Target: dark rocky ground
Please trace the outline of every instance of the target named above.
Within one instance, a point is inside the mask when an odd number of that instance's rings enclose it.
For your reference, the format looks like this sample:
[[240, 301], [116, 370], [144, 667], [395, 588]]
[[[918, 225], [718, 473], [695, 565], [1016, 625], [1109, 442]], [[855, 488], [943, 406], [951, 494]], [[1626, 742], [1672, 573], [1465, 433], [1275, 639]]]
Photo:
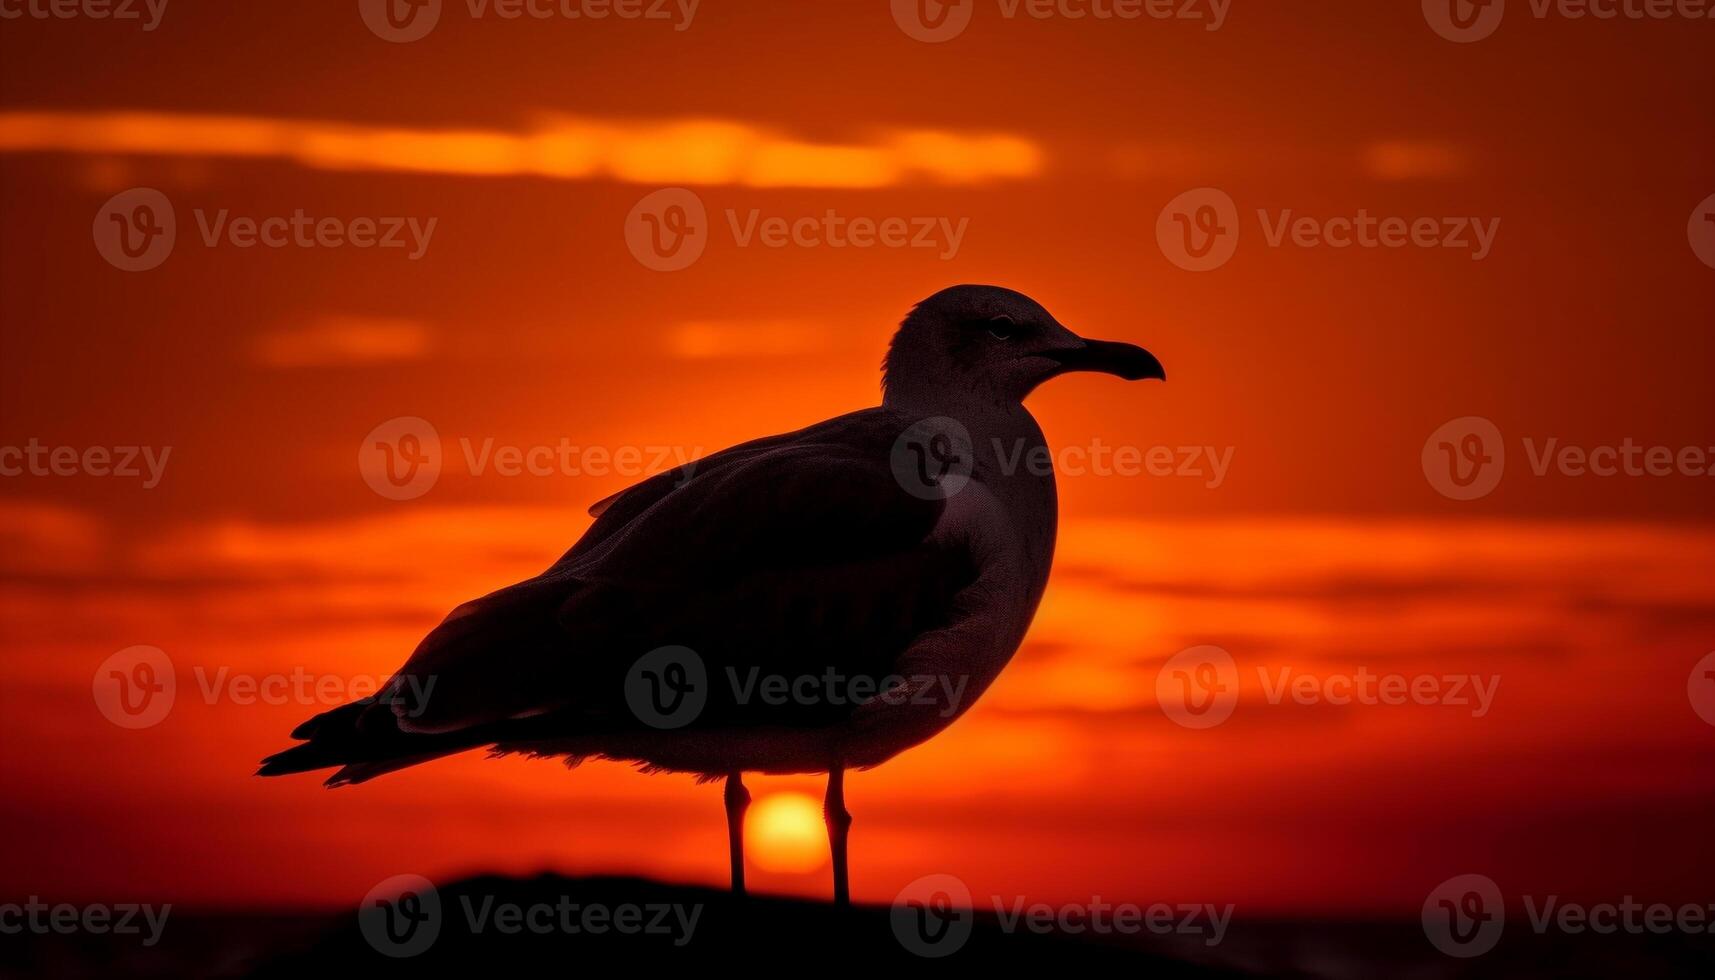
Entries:
[[[473, 878], [437, 889], [435, 911], [419, 903], [414, 920], [396, 916], [387, 935], [389, 908], [376, 907], [366, 930], [355, 910], [313, 914], [215, 913], [175, 908], [157, 946], [144, 949], [135, 937], [0, 935], [0, 976], [121, 977], [253, 976], [270, 977], [517, 975], [551, 970], [567, 975], [613, 975], [615, 970], [723, 969], [766, 976], [944, 974], [989, 970], [1059, 975], [1118, 970], [1131, 977], [1188, 978], [1247, 976], [1346, 978], [1583, 977], [1715, 977], [1715, 940], [1703, 936], [1539, 936], [1515, 922], [1493, 951], [1472, 960], [1449, 959], [1430, 947], [1418, 923], [1234, 921], [1222, 943], [1210, 948], [1201, 936], [1151, 935], [1068, 936], [1005, 928], [993, 911], [966, 913], [950, 931], [917, 918], [901, 918], [889, 907], [858, 907], [842, 913], [823, 903], [762, 897], [736, 902], [726, 892], [625, 878], [568, 878], [546, 875], [533, 878]], [[920, 956], [907, 942], [937, 953], [955, 949], [942, 957]], [[412, 955], [386, 957], [377, 945]]]

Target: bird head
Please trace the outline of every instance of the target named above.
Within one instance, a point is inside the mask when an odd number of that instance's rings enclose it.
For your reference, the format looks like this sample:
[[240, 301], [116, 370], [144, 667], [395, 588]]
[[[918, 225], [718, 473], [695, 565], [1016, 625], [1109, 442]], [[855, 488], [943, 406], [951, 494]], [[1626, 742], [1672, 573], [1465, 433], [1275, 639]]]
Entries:
[[1098, 371], [1130, 380], [1166, 379], [1162, 365], [1150, 352], [1131, 344], [1084, 339], [1062, 325], [1038, 303], [1017, 291], [995, 286], [962, 285], [947, 288], [922, 301], [908, 314], [892, 340], [884, 364], [884, 387], [887, 403], [930, 396], [936, 392], [961, 391], [995, 402], [1019, 402], [1048, 379], [1071, 371]]

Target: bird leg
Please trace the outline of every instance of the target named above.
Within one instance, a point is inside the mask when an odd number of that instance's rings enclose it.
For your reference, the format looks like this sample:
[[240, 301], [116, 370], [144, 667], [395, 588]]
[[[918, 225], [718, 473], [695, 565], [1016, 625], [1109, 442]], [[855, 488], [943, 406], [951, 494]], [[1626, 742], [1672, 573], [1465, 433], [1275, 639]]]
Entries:
[[847, 840], [852, 818], [845, 806], [843, 784], [843, 766], [837, 764], [830, 768], [824, 807], [824, 815], [828, 830], [833, 867], [834, 885], [834, 900], [836, 907], [844, 908], [850, 905]]
[[734, 895], [741, 896], [745, 894], [745, 878], [743, 832], [744, 828], [744, 816], [752, 798], [743, 784], [740, 772], [735, 771], [729, 774], [725, 782], [724, 799], [727, 814], [731, 871], [731, 888]]

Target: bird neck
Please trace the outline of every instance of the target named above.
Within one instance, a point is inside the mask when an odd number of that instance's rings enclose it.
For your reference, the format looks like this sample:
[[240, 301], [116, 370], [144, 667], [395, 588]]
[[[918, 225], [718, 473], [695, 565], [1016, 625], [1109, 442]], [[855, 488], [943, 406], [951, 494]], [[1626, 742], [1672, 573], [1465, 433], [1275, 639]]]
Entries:
[[1057, 532], [1057, 492], [1051, 457], [1043, 431], [1030, 413], [1018, 399], [1003, 399], [955, 386], [939, 387], [889, 382], [882, 408], [915, 421], [941, 417], [955, 419], [969, 432], [975, 457], [972, 476], [991, 490], [1009, 514], [1038, 588], [1046, 583]]
[[940, 392], [934, 399], [914, 402], [908, 410], [897, 403], [888, 406], [896, 411], [908, 411], [916, 418], [946, 417], [958, 421], [969, 433], [975, 458], [972, 475], [992, 492], [1011, 518], [1011, 525], [1029, 565], [1034, 591], [1039, 595], [1049, 573], [1057, 532], [1058, 502], [1052, 456], [1040, 426], [1028, 410], [1017, 400], [992, 401], [967, 393]]
[[1046, 584], [1056, 538], [1058, 510], [1056, 480], [1046, 439], [1036, 421], [1022, 405], [1014, 402], [1006, 412], [965, 422], [972, 435], [976, 460], [973, 476], [992, 490], [1009, 514], [1030, 567], [1034, 600]]
[[961, 385], [948, 384], [944, 379], [916, 380], [909, 377], [890, 377], [884, 390], [882, 408], [917, 418], [948, 417], [958, 419], [968, 427], [988, 419], [1002, 419], [1020, 416], [1030, 418], [1018, 399], [1008, 399], [992, 393], [975, 390]]

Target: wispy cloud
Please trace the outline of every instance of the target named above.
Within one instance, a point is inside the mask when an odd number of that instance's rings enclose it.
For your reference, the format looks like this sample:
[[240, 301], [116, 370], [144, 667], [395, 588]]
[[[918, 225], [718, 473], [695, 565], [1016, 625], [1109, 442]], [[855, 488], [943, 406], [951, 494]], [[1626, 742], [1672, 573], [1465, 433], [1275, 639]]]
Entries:
[[824, 351], [832, 347], [832, 339], [828, 332], [811, 322], [789, 321], [696, 321], [677, 324], [668, 331], [665, 342], [667, 353], [676, 358], [688, 360], [707, 360], [727, 358], [783, 357]]
[[259, 338], [253, 348], [253, 357], [260, 363], [271, 367], [294, 368], [382, 363], [417, 360], [427, 355], [433, 347], [433, 336], [427, 324], [408, 319], [329, 314], [307, 324], [277, 329]]
[[969, 185], [1037, 177], [1045, 166], [1043, 149], [1027, 138], [1001, 133], [964, 133], [936, 130], [891, 130], [862, 141], [843, 143], [814, 142], [747, 122], [718, 119], [615, 121], [555, 115], [526, 130], [422, 129], [313, 120], [159, 112], [78, 112], [18, 111], [0, 113], [0, 152], [159, 155], [290, 160], [307, 167], [343, 171], [397, 171], [489, 177], [535, 177], [564, 180], [616, 180], [632, 183], [818, 188], [879, 188], [916, 182]]
[[1466, 150], [1450, 143], [1430, 140], [1426, 141], [1391, 140], [1374, 143], [1365, 148], [1362, 155], [1365, 171], [1372, 176], [1385, 180], [1442, 179], [1460, 176], [1468, 172], [1470, 165], [1470, 155]]
[[95, 571], [108, 542], [99, 520], [83, 512], [57, 505], [24, 500], [0, 500], [0, 566], [0, 575], [22, 570], [42, 572]]

